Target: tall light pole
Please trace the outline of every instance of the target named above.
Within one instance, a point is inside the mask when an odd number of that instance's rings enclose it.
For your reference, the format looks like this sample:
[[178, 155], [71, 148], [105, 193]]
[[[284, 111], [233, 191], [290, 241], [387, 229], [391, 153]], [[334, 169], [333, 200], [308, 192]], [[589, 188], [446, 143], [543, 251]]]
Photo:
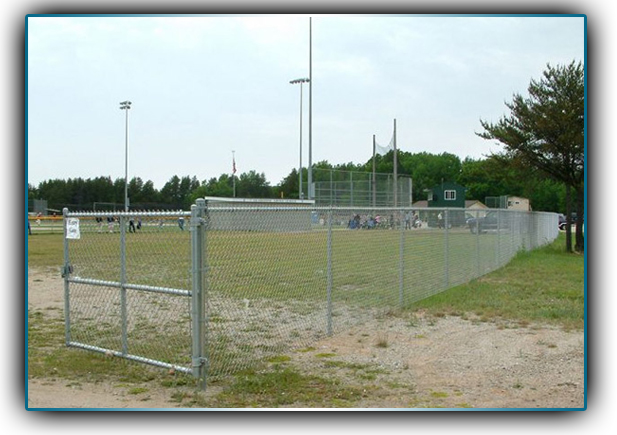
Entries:
[[128, 192], [128, 115], [130, 107], [132, 103], [129, 101], [120, 102], [120, 109], [126, 111], [125, 114], [125, 166], [125, 212], [128, 212], [129, 207]]
[[309, 82], [309, 78], [301, 78], [295, 79], [290, 81], [290, 84], [300, 84], [300, 134], [299, 157], [299, 199], [304, 199], [303, 187], [302, 164], [302, 103], [302, 87], [303, 83]]
[[308, 164], [308, 198], [309, 200], [313, 199], [311, 187], [312, 187], [312, 87], [313, 83], [312, 70], [312, 16], [309, 19], [309, 81], [310, 79], [309, 88], [309, 141]]

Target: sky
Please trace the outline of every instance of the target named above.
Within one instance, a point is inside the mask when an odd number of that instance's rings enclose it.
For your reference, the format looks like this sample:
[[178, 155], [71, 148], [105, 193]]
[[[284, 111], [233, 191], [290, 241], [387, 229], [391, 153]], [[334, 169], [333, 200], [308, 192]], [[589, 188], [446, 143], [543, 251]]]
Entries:
[[27, 180], [35, 186], [48, 179], [107, 176], [124, 179], [127, 118], [119, 103], [128, 99], [132, 104], [128, 116], [128, 176], [152, 181], [158, 190], [173, 176], [196, 176], [200, 182], [232, 171], [232, 159], [236, 159], [237, 175], [253, 170], [264, 174], [271, 185], [276, 185], [300, 163], [300, 122], [302, 118], [302, 164], [306, 168], [309, 158], [309, 85], [289, 84], [292, 79], [312, 77], [312, 162], [364, 163], [372, 157], [372, 139], [384, 146], [390, 142], [396, 118], [398, 149], [408, 152], [450, 153], [462, 158], [481, 158], [500, 149], [499, 144], [479, 138], [480, 119], [495, 122], [508, 113], [505, 103], [516, 93], [525, 95], [531, 79], [540, 79], [546, 67], [584, 61], [585, 41], [584, 18], [572, 16], [550, 17], [516, 16], [313, 16], [312, 21], [312, 69], [310, 73], [310, 17], [298, 15], [256, 16], [138, 16], [28, 17], [27, 22]]

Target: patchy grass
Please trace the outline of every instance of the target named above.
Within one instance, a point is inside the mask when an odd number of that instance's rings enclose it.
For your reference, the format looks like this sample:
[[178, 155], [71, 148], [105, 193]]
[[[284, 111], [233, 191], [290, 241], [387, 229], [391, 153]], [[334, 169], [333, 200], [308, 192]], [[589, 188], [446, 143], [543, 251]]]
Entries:
[[337, 379], [327, 379], [313, 375], [306, 375], [287, 367], [282, 369], [278, 367], [271, 371], [259, 372], [252, 370], [246, 371], [235, 376], [232, 384], [213, 398], [204, 399], [194, 404], [203, 407], [228, 408], [267, 408], [290, 407], [351, 407], [366, 394], [362, 388], [343, 385]]
[[386, 348], [389, 347], [388, 335], [384, 333], [381, 333], [377, 335], [376, 347], [382, 348]]
[[415, 311], [423, 311], [431, 316], [440, 317], [447, 313], [465, 313], [463, 317], [477, 320], [481, 322], [494, 321], [505, 321], [518, 323], [520, 327], [535, 323], [556, 325], [568, 330], [581, 330], [584, 326], [584, 258], [578, 254], [570, 254], [563, 251], [564, 242], [560, 236], [554, 243], [538, 250], [519, 253], [508, 265], [496, 271], [472, 281], [415, 303], [409, 308]]
[[337, 355], [334, 353], [319, 353], [314, 355], [316, 356], [314, 357], [321, 358], [329, 358], [334, 357]]
[[268, 362], [273, 363], [282, 363], [289, 362], [291, 359], [292, 358], [287, 355], [277, 355], [268, 359]]

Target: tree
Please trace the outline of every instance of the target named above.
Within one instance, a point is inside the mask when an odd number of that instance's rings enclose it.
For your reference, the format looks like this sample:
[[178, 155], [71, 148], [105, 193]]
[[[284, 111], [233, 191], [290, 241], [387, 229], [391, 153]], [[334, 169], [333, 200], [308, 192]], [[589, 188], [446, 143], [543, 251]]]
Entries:
[[180, 179], [177, 175], [173, 175], [170, 179], [163, 187], [160, 192], [161, 194], [161, 199], [164, 203], [169, 204], [173, 207], [177, 209], [181, 209], [182, 199], [180, 193]]
[[142, 201], [148, 203], [155, 203], [159, 201], [158, 195], [159, 195], [158, 191], [156, 190], [152, 181], [148, 180], [143, 186], [141, 191], [142, 197]]
[[[413, 198], [417, 199], [426, 198], [425, 190], [433, 187], [439, 184], [443, 181], [457, 181], [461, 170], [461, 161], [457, 156], [445, 152], [441, 154], [437, 155], [424, 152], [414, 154], [399, 151], [398, 164], [398, 174], [410, 175], [413, 180]], [[392, 172], [393, 165], [390, 153], [382, 159], [377, 159], [377, 172], [384, 172], [388, 173]]]
[[456, 182], [466, 187], [466, 199], [472, 199], [479, 200], [484, 202], [486, 197], [493, 196], [500, 196], [506, 194], [510, 194], [513, 192], [504, 192], [504, 186], [500, 185], [504, 182], [503, 172], [494, 170], [495, 162], [488, 159], [480, 160], [475, 160], [468, 157], [462, 162], [461, 171]]
[[142, 190], [143, 188], [143, 180], [139, 177], [135, 177], [130, 180], [128, 187], [128, 195], [130, 202], [130, 204], [134, 204], [138, 203], [143, 202]]
[[287, 176], [281, 181], [277, 187], [277, 191], [278, 197], [282, 192], [283, 198], [287, 199], [289, 198], [298, 199], [299, 197], [299, 175], [297, 169], [293, 168], [288, 176]]
[[218, 179], [213, 177], [206, 182], [205, 181], [191, 193], [190, 198], [193, 203], [198, 198], [202, 198], [207, 196], [218, 197], [232, 197], [233, 194], [232, 179], [228, 174], [221, 174]]
[[[524, 165], [528, 165], [541, 171], [548, 177], [565, 185], [566, 189], [566, 213], [569, 221], [571, 213], [571, 205], [570, 190], [574, 191], [578, 217], [584, 215], [584, 155], [585, 111], [584, 98], [585, 94], [584, 71], [582, 63], [573, 62], [569, 65], [553, 67], [549, 64], [543, 74], [543, 78], [538, 81], [532, 79], [528, 88], [528, 98], [515, 94], [512, 102], [506, 104], [512, 114], [503, 117], [495, 124], [480, 120], [484, 132], [476, 134], [485, 139], [496, 139], [504, 145], [506, 156]], [[585, 249], [580, 218], [577, 222], [575, 250], [581, 252]], [[572, 251], [570, 225], [566, 225], [566, 250]]]
[[242, 173], [237, 182], [237, 196], [245, 198], [269, 198], [272, 194], [271, 189], [267, 181], [264, 173], [259, 174], [252, 170], [247, 173]]

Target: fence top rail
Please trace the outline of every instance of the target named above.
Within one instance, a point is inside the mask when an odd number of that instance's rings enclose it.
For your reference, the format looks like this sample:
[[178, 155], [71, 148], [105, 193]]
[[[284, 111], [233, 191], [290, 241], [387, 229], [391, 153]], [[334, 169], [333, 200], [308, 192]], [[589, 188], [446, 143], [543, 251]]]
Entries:
[[224, 203], [247, 204], [272, 204], [275, 206], [278, 204], [297, 204], [312, 205], [316, 202], [313, 200], [281, 199], [271, 198], [240, 198], [218, 197], [211, 197], [207, 196], [202, 198], [210, 204]]
[[[513, 214], [556, 215], [556, 213], [551, 212], [498, 209], [489, 208], [485, 209], [444, 207], [419, 207], [405, 206], [401, 207], [339, 206], [314, 206], [312, 202], [304, 201], [305, 206], [294, 205], [278, 206], [274, 203], [270, 205], [252, 205], [248, 202], [238, 205], [227, 205], [228, 203], [208, 203], [207, 210], [214, 212], [247, 211], [275, 211], [285, 212], [300, 211], [323, 212], [333, 211], [350, 212], [405, 212], [409, 211], [428, 212], [451, 211], [465, 212], [473, 214], [478, 212], [483, 213], [494, 211], [499, 211], [504, 213]], [[156, 211], [158, 210], [140, 211], [70, 211], [64, 208], [63, 215], [67, 217], [177, 217], [191, 217], [191, 211], [176, 210]], [[259, 204], [260, 200], [254, 203]], [[59, 215], [58, 219], [63, 218]]]
[[178, 210], [174, 211], [127, 211], [129, 212], [121, 211], [79, 211], [71, 212], [64, 208], [64, 215], [67, 217], [190, 217], [192, 212], [188, 211]]
[[485, 209], [446, 207], [415, 207], [409, 206], [389, 207], [385, 206], [381, 207], [363, 206], [311, 206], [311, 207], [264, 205], [230, 205], [208, 204], [208, 210], [213, 212], [226, 211], [290, 211], [300, 211], [323, 212], [333, 211], [354, 212], [398, 212], [417, 211], [428, 212], [451, 211], [464, 212], [473, 214], [477, 212], [484, 213], [495, 211], [512, 214], [556, 215], [556, 213], [548, 212], [527, 211], [506, 209], [495, 209], [489, 208]]

